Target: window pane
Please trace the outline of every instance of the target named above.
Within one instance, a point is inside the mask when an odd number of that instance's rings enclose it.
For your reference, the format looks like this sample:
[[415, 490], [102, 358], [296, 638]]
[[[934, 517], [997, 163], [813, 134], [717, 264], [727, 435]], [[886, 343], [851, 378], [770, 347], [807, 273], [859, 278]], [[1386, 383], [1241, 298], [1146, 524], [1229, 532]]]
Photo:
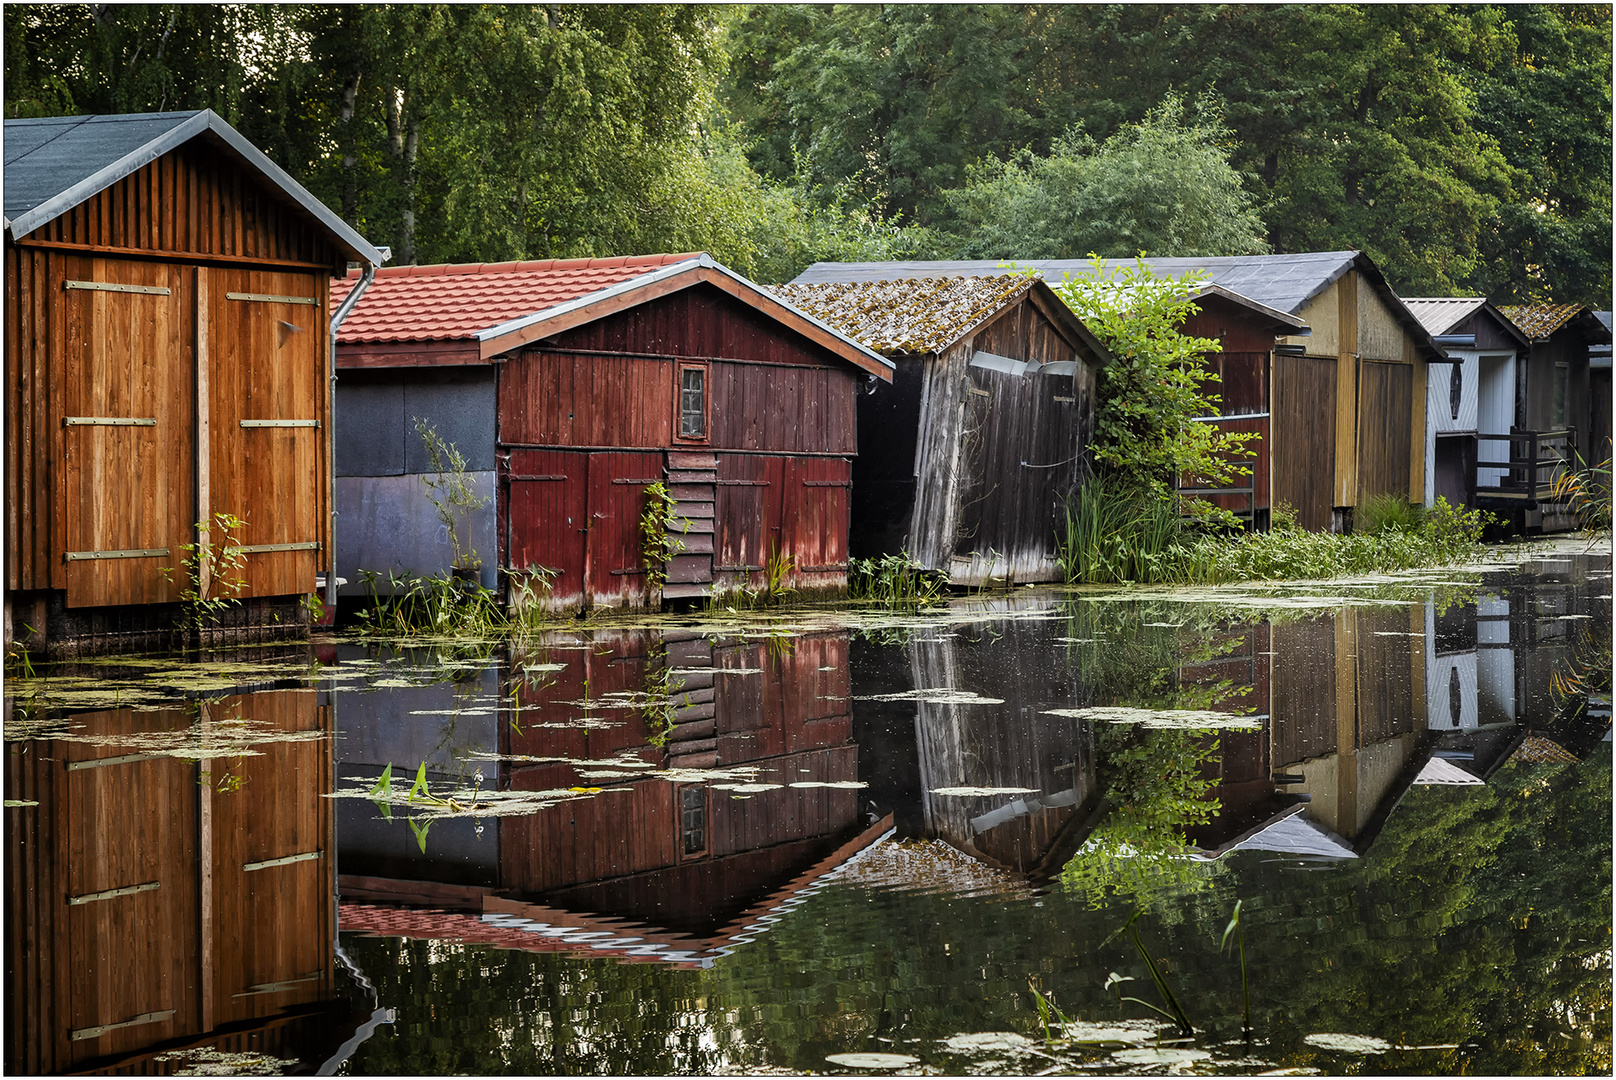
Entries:
[[685, 787], [681, 792], [683, 847], [685, 854], [697, 854], [706, 851], [705, 832], [705, 793], [702, 787]]
[[679, 435], [684, 438], [705, 438], [704, 371], [698, 368], [686, 368], [681, 371], [680, 400], [680, 416]]

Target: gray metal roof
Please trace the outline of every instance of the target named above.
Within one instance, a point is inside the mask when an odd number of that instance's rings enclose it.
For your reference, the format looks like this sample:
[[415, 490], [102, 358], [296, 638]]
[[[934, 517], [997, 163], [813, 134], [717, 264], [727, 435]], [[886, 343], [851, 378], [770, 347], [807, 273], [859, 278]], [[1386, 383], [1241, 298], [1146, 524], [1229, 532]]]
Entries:
[[1434, 335], [1445, 334], [1453, 327], [1487, 304], [1484, 297], [1466, 298], [1404, 298], [1403, 303], [1427, 331]]
[[314, 217], [350, 257], [378, 266], [384, 259], [380, 252], [210, 109], [190, 112], [87, 116], [10, 120], [4, 122], [4, 210], [7, 229], [13, 237], [25, 236], [94, 195], [186, 142], [200, 137], [253, 172], [290, 202]]
[[[1295, 315], [1305, 303], [1352, 269], [1361, 256], [1355, 250], [1275, 255], [1211, 257], [1147, 258], [1144, 262], [1157, 274], [1179, 277], [1196, 270], [1210, 275], [1211, 282], [1272, 309]], [[1016, 263], [989, 260], [840, 263], [816, 263], [799, 275], [792, 284], [1002, 274], [1019, 267], [1039, 269], [1047, 281], [1059, 282], [1063, 275], [1080, 276], [1092, 271], [1092, 260], [1029, 260]], [[1104, 259], [1107, 270], [1135, 264], [1134, 259]]]

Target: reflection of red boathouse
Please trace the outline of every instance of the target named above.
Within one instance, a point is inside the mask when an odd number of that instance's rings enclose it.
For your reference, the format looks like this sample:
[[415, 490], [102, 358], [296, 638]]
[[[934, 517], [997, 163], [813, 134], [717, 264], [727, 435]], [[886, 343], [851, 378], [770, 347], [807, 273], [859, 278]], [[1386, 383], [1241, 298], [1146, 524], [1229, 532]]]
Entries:
[[[331, 776], [330, 716], [313, 690], [265, 692], [154, 712], [124, 709], [73, 716], [72, 731], [98, 741], [45, 740], [8, 746], [5, 782], [6, 808], [6, 1070], [25, 1073], [101, 1070], [145, 1072], [173, 1068], [151, 1062], [158, 1052], [203, 1048], [307, 1060], [310, 1046], [329, 1057], [365, 1017], [354, 1017], [334, 981], [333, 836], [328, 790]], [[198, 761], [161, 753], [160, 742], [184, 749], [243, 719], [266, 726], [266, 737], [243, 756]]]
[[[357, 876], [341, 878], [344, 901], [388, 901], [494, 914], [537, 909], [577, 913], [661, 927], [659, 940], [701, 940], [703, 949], [737, 931], [735, 921], [806, 875], [817, 879], [881, 832], [866, 834], [851, 727], [846, 634], [804, 636], [782, 641], [736, 643], [632, 631], [554, 642], [536, 662], [566, 662], [550, 683], [534, 688], [516, 679], [507, 689], [500, 728], [501, 779], [517, 790], [550, 791], [585, 786], [602, 788], [590, 798], [567, 800], [530, 815], [499, 820], [497, 885], [471, 886]], [[397, 919], [344, 907], [343, 928], [410, 933]], [[628, 703], [663, 682], [675, 692], [667, 714]]]

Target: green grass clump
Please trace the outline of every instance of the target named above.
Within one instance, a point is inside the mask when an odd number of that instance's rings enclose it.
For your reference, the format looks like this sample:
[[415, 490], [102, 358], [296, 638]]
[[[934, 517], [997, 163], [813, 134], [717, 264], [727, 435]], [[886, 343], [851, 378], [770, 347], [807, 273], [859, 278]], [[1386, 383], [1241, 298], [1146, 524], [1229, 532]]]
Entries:
[[1367, 500], [1357, 511], [1359, 530], [1349, 535], [1307, 532], [1296, 525], [1294, 513], [1281, 504], [1272, 511], [1273, 528], [1265, 533], [1211, 532], [1179, 517], [1172, 501], [1153, 498], [1113, 481], [1092, 481], [1081, 490], [1067, 509], [1064, 535], [1059, 538], [1059, 557], [1069, 583], [1158, 583], [1217, 584], [1241, 581], [1319, 579], [1448, 564], [1475, 557], [1488, 515], [1453, 507], [1441, 498], [1431, 508], [1419, 508], [1390, 495]]
[[847, 579], [850, 598], [858, 600], [869, 600], [889, 606], [922, 605], [936, 602], [944, 592], [946, 583], [942, 576], [926, 570], [905, 551], [875, 559], [849, 559]]

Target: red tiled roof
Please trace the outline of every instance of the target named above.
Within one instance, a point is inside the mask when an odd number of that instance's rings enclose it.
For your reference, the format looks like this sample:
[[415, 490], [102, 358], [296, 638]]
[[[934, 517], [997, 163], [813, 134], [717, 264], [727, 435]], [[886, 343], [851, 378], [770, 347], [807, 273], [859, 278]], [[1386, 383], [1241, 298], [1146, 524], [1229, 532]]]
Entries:
[[[660, 267], [693, 260], [699, 252], [596, 259], [548, 260], [483, 264], [383, 267], [338, 332], [338, 343], [433, 341], [470, 338], [482, 330], [583, 297], [648, 273]], [[331, 285], [331, 301], [334, 310], [359, 280], [358, 270]]]

